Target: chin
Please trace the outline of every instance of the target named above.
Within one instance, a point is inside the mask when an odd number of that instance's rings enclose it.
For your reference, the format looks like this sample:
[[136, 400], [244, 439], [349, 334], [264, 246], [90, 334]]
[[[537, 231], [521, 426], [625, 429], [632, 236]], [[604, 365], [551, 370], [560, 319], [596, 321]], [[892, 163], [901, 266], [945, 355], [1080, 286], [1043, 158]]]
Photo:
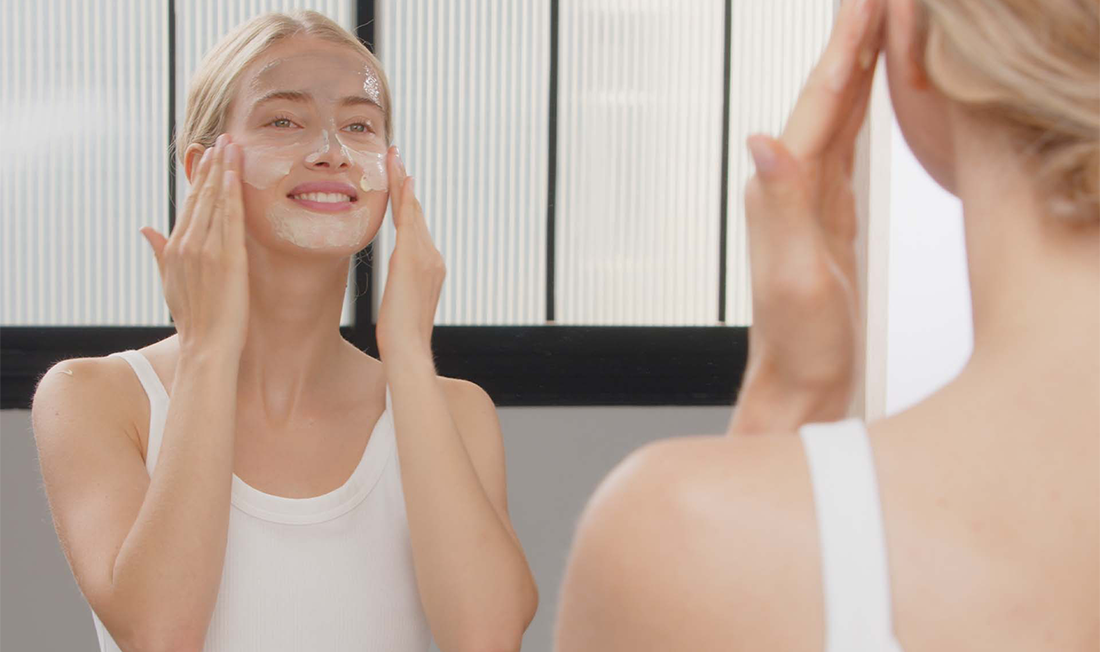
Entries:
[[370, 219], [365, 214], [338, 215], [316, 213], [289, 206], [273, 205], [261, 211], [249, 210], [246, 216], [246, 227], [250, 241], [271, 251], [286, 255], [333, 258], [345, 258], [356, 254], [367, 247], [375, 238], [381, 224], [380, 219]]

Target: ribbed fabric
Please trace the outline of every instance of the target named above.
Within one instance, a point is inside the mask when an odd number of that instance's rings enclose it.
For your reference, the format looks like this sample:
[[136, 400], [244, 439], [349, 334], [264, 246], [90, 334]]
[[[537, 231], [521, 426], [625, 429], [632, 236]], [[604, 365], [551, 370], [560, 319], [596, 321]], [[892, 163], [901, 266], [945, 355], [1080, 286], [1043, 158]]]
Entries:
[[893, 632], [892, 609], [886, 545], [873, 457], [864, 423], [856, 418], [831, 424], [812, 424], [801, 427], [800, 433], [810, 471], [817, 517], [821, 552], [826, 630], [826, 652], [902, 652]]
[[[387, 387], [386, 408], [375, 425], [360, 462], [345, 485], [318, 497], [291, 499], [267, 494], [250, 486], [234, 474], [226, 551], [221, 583], [204, 650], [208, 652], [274, 652], [312, 650], [331, 652], [426, 652], [431, 634], [416, 585], [395, 440], [390, 394]], [[159, 453], [170, 398], [147, 359], [137, 350], [111, 354], [126, 360], [136, 373], [151, 402], [147, 469], [152, 476]], [[97, 616], [92, 612], [102, 652], [121, 652]]]

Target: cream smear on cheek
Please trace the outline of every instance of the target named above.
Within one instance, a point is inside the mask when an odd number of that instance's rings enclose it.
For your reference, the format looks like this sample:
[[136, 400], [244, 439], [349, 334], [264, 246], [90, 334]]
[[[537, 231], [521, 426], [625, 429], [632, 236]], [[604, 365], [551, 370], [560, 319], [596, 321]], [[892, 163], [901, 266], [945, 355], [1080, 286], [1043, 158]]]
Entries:
[[[313, 212], [287, 201], [279, 201], [267, 210], [266, 215], [277, 237], [303, 248], [316, 249], [353, 247], [359, 244], [369, 228], [371, 216], [364, 198], [360, 197], [357, 207], [348, 212], [338, 214]], [[327, 128], [314, 143], [296, 144], [281, 147], [269, 146], [244, 147], [244, 182], [258, 189], [266, 189], [279, 182], [289, 174], [295, 163], [304, 157], [307, 163], [313, 163], [329, 152], [332, 145]], [[371, 152], [360, 152], [349, 148], [335, 135], [344, 156], [358, 164], [364, 172], [359, 185], [365, 191], [386, 190], [384, 155]]]
[[[244, 147], [243, 181], [258, 189], [266, 189], [280, 183], [301, 163], [314, 164], [327, 155], [355, 163], [362, 172], [358, 184], [363, 192], [383, 191], [387, 189], [385, 158], [384, 144], [375, 142], [370, 149], [356, 149], [346, 142], [333, 119], [320, 132], [291, 142], [275, 144], [260, 143]], [[275, 59], [262, 67], [247, 86], [249, 98], [256, 99], [273, 90], [301, 90], [311, 94], [319, 106], [325, 106], [339, 101], [349, 88], [353, 89], [361, 83], [362, 92], [371, 101], [381, 107], [384, 93], [380, 78], [368, 62], [360, 62], [353, 67], [347, 65], [348, 53], [312, 52], [307, 54]], [[278, 237], [304, 248], [350, 247], [360, 243], [370, 225], [371, 216], [364, 197], [360, 195], [350, 211], [339, 213], [313, 212], [287, 198], [281, 198], [268, 209], [266, 215]], [[349, 75], [359, 78], [351, 81]]]
[[[341, 154], [344, 158], [357, 164], [363, 171], [359, 184], [361, 189], [368, 192], [387, 190], [387, 179], [385, 167], [385, 153], [354, 149], [347, 146], [341, 138], [333, 125], [333, 132], [340, 148]], [[310, 164], [317, 162], [321, 157], [329, 153], [331, 145], [328, 130], [323, 130], [320, 148], [307, 156], [305, 161]]]

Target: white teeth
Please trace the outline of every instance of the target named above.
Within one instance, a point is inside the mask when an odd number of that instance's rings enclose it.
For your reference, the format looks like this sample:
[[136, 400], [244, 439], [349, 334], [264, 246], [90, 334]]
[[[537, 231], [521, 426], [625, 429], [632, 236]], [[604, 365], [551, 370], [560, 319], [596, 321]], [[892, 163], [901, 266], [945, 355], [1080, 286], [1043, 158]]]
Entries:
[[339, 193], [304, 193], [293, 196], [294, 198], [321, 203], [338, 203], [351, 201], [350, 195]]

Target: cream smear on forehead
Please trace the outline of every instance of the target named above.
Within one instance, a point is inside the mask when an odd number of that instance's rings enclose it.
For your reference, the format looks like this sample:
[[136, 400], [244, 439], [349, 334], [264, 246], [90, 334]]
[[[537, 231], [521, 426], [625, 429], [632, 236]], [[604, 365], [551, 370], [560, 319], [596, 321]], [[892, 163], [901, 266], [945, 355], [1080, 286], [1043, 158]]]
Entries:
[[380, 80], [372, 66], [369, 63], [364, 65], [364, 77], [363, 90], [365, 95], [372, 101], [380, 107], [382, 107], [381, 96], [381, 84]]

